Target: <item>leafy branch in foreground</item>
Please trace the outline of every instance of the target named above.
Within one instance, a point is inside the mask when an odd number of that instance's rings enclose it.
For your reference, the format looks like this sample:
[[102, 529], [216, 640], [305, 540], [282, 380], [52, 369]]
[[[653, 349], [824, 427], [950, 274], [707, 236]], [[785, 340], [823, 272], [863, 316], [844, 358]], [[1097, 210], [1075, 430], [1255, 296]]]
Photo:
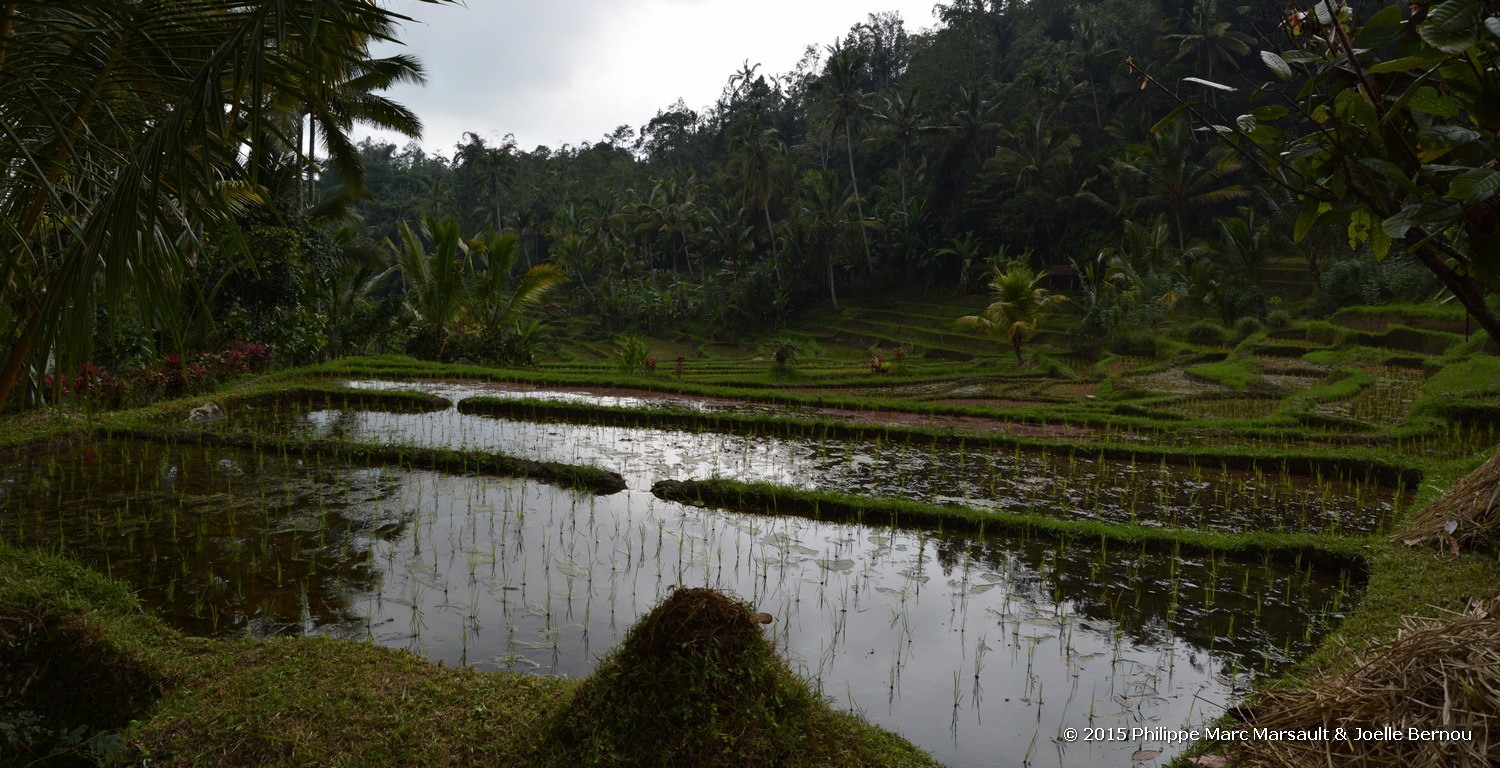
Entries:
[[[1487, 301], [1500, 289], [1500, 127], [1500, 3], [1495, 0], [1453, 0], [1415, 5], [1408, 16], [1403, 5], [1390, 5], [1359, 24], [1349, 4], [1322, 0], [1287, 18], [1288, 50], [1260, 52], [1262, 61], [1278, 80], [1257, 86], [1255, 98], [1277, 100], [1229, 120], [1207, 101], [1178, 98], [1179, 105], [1156, 126], [1157, 131], [1188, 112], [1235, 150], [1249, 165], [1299, 197], [1300, 212], [1293, 235], [1300, 242], [1319, 224], [1345, 223], [1351, 248], [1366, 245], [1381, 260], [1398, 244], [1433, 273], [1494, 340], [1500, 340], [1500, 318]], [[1183, 79], [1212, 91], [1235, 89], [1229, 85], [1192, 77]], [[1174, 92], [1132, 63], [1132, 69], [1163, 91]]]

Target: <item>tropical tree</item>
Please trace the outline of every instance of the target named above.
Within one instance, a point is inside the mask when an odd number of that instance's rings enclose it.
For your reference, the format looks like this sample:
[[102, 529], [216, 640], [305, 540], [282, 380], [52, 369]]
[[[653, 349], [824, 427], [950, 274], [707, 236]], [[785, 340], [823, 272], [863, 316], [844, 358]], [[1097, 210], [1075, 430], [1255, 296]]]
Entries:
[[1129, 195], [1121, 208], [1126, 217], [1141, 212], [1150, 213], [1163, 212], [1169, 215], [1179, 251], [1186, 251], [1188, 225], [1199, 214], [1224, 205], [1247, 200], [1251, 192], [1236, 179], [1244, 166], [1239, 160], [1222, 157], [1223, 149], [1199, 154], [1199, 144], [1193, 140], [1190, 128], [1185, 122], [1177, 122], [1156, 133], [1154, 145], [1127, 161], [1115, 160], [1114, 169], [1123, 177], [1141, 182], [1145, 188], [1144, 194]]
[[[437, 358], [442, 358], [451, 330], [467, 308], [467, 262], [468, 245], [460, 235], [460, 223], [453, 217], [438, 218], [430, 214], [424, 216], [418, 230], [414, 231], [403, 221], [398, 223], [399, 243], [389, 244], [402, 274], [406, 305], [416, 319], [430, 334], [436, 348]], [[424, 244], [424, 239], [432, 243], [430, 252]]]
[[[518, 237], [513, 233], [486, 233], [468, 242], [460, 236], [460, 222], [453, 216], [438, 218], [427, 214], [416, 232], [404, 222], [399, 223], [400, 244], [390, 244], [402, 276], [407, 307], [436, 345], [436, 355], [441, 360], [455, 329], [469, 328], [518, 331], [522, 312], [538, 305], [550, 290], [568, 281], [564, 273], [553, 264], [536, 264], [512, 284], [510, 273], [518, 254]], [[431, 242], [430, 251], [423, 241]]]
[[[860, 221], [865, 221], [853, 156], [853, 127], [863, 119], [868, 110], [867, 95], [863, 89], [862, 77], [866, 60], [862, 53], [847, 47], [831, 46], [824, 79], [818, 82], [818, 87], [831, 95], [829, 120], [832, 131], [843, 132], [854, 206]], [[867, 270], [873, 269], [868, 237], [862, 227], [861, 236]]]
[[96, 303], [111, 317], [130, 299], [181, 343], [178, 303], [187, 264], [210, 239], [239, 243], [235, 213], [258, 196], [263, 154], [297, 144], [278, 104], [309, 101], [322, 85], [348, 82], [369, 60], [369, 42], [392, 39], [392, 24], [407, 18], [367, 0], [181, 0], [151, 4], [118, 0], [22, 1], [0, 5], [0, 178], [6, 181], [0, 200], [0, 398], [2, 407], [23, 380], [35, 384], [48, 367], [73, 368], [91, 356]]
[[544, 263], [533, 265], [518, 280], [512, 281], [511, 274], [518, 260], [519, 236], [514, 232], [492, 233], [483, 235], [470, 243], [469, 273], [464, 317], [468, 322], [492, 329], [518, 328], [523, 312], [538, 306], [553, 289], [569, 281], [564, 272], [554, 264]]
[[[1231, 120], [1217, 113], [1212, 103], [1185, 99], [1159, 125], [1180, 123], [1179, 116], [1190, 112], [1267, 179], [1295, 194], [1302, 205], [1292, 235], [1299, 243], [1321, 225], [1345, 224], [1351, 246], [1368, 245], [1377, 259], [1386, 257], [1397, 243], [1433, 273], [1493, 339], [1500, 339], [1500, 317], [1488, 301], [1500, 288], [1500, 90], [1500, 3], [1495, 0], [1446, 0], [1416, 7], [1408, 17], [1399, 5], [1386, 6], [1359, 24], [1347, 3], [1319, 2], [1291, 14], [1285, 21], [1295, 47], [1281, 52], [1261, 51], [1261, 61], [1279, 81], [1260, 89], [1260, 96], [1281, 99]], [[1231, 86], [1199, 79], [1199, 84], [1216, 91], [1234, 90]], [[1144, 82], [1174, 92], [1147, 72]]]
[[989, 286], [994, 300], [981, 314], [961, 317], [956, 322], [960, 328], [980, 331], [985, 336], [1007, 342], [1012, 346], [1018, 366], [1023, 363], [1022, 352], [1023, 343], [1035, 338], [1040, 324], [1049, 313], [1068, 301], [1065, 296], [1052, 293], [1041, 285], [1042, 278], [1024, 263], [1014, 262], [1006, 266], [995, 265]]
[[1179, 48], [1174, 61], [1196, 59], [1196, 63], [1208, 77], [1213, 78], [1215, 63], [1235, 64], [1238, 58], [1247, 55], [1254, 40], [1249, 35], [1232, 29], [1231, 22], [1219, 18], [1218, 3], [1214, 0], [1205, 0], [1194, 4], [1192, 13], [1182, 26], [1182, 31], [1166, 35], [1165, 40], [1178, 43]]
[[761, 128], [757, 119], [746, 122], [734, 136], [733, 143], [737, 150], [736, 167], [743, 182], [744, 194], [747, 202], [753, 202], [763, 215], [778, 287], [782, 287], [781, 259], [777, 246], [774, 226], [770, 212], [770, 203], [779, 187], [787, 166], [785, 159], [785, 147], [776, 128]]

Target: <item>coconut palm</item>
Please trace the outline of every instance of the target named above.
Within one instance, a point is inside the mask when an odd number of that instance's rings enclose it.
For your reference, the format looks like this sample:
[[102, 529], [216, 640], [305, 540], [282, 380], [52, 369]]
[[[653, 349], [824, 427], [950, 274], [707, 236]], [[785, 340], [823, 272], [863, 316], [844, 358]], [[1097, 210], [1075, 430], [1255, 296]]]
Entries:
[[[539, 305], [547, 293], [568, 280], [562, 270], [551, 264], [537, 264], [512, 285], [510, 274], [518, 253], [518, 237], [513, 233], [486, 233], [468, 242], [460, 236], [460, 224], [454, 216], [439, 218], [427, 214], [415, 232], [404, 221], [398, 223], [399, 244], [390, 244], [402, 276], [407, 307], [438, 345], [437, 354], [440, 360], [454, 329], [463, 325], [492, 328], [519, 327], [523, 311]], [[429, 251], [423, 240], [432, 243]]]
[[[867, 59], [863, 53], [850, 48], [831, 46], [828, 50], [830, 55], [824, 79], [819, 81], [817, 87], [830, 95], [830, 107], [829, 120], [831, 128], [844, 134], [853, 202], [860, 221], [865, 221], [853, 157], [853, 127], [863, 119], [868, 109], [867, 95], [863, 89], [862, 77]], [[862, 228], [861, 235], [867, 272], [873, 268], [868, 238]]]
[[1022, 345], [1036, 336], [1040, 324], [1049, 313], [1068, 301], [1065, 296], [1053, 294], [1041, 285], [1041, 277], [1025, 264], [1013, 263], [1003, 268], [998, 265], [994, 268], [990, 287], [994, 301], [981, 314], [962, 317], [957, 320], [958, 327], [978, 331], [989, 337], [1011, 343], [1018, 365], [1022, 365]]
[[71, 369], [90, 356], [96, 303], [117, 311], [129, 297], [173, 335], [185, 269], [205, 242], [239, 242], [235, 214], [257, 197], [264, 154], [298, 145], [281, 104], [311, 101], [317, 85], [346, 82], [368, 58], [369, 41], [391, 39], [392, 24], [407, 18], [367, 0], [182, 0], [148, 3], [125, 0], [30, 1], [0, 5], [0, 179], [0, 293], [0, 406], [5, 404], [22, 381], [37, 382], [49, 365]]
[[512, 284], [510, 273], [517, 261], [519, 238], [515, 233], [488, 233], [470, 243], [470, 272], [467, 289], [466, 319], [490, 328], [513, 327], [519, 329], [523, 312], [539, 305], [550, 291], [569, 280], [555, 264], [545, 263], [534, 265]]
[[1244, 165], [1237, 160], [1221, 161], [1223, 150], [1216, 149], [1199, 156], [1186, 121], [1176, 121], [1169, 128], [1156, 132], [1154, 146], [1128, 161], [1115, 160], [1114, 169], [1122, 177], [1142, 182], [1146, 192], [1129, 197], [1121, 212], [1128, 217], [1140, 212], [1169, 214], [1173, 232], [1180, 252], [1186, 252], [1188, 222], [1193, 221], [1198, 215], [1220, 206], [1249, 199], [1250, 191], [1235, 179]]
[[[429, 214], [424, 216], [418, 230], [414, 231], [403, 221], [397, 223], [399, 243], [390, 245], [402, 274], [406, 304], [420, 325], [426, 328], [437, 345], [437, 356], [441, 359], [451, 329], [459, 320], [466, 308], [468, 244], [461, 238], [458, 220], [451, 216], [440, 219]], [[423, 242], [424, 238], [432, 244], [430, 252]]]
[[744, 183], [744, 192], [747, 202], [753, 201], [760, 210], [764, 219], [778, 287], [782, 287], [781, 260], [775, 237], [775, 227], [771, 218], [769, 207], [787, 167], [785, 146], [775, 128], [761, 128], [758, 118], [743, 124], [733, 138], [733, 144], [737, 149], [736, 164]]

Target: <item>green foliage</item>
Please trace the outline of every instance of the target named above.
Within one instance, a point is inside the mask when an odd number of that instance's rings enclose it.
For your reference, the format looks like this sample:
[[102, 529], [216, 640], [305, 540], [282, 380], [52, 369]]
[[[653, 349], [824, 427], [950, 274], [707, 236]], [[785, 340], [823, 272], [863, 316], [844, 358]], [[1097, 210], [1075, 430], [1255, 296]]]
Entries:
[[1234, 389], [1247, 389], [1252, 385], [1258, 372], [1258, 367], [1252, 359], [1229, 359], [1221, 361], [1193, 366], [1187, 369], [1188, 374]]
[[1233, 328], [1234, 336], [1240, 339], [1244, 339], [1261, 332], [1265, 330], [1265, 325], [1257, 318], [1253, 316], [1244, 316], [1235, 321]]
[[626, 334], [615, 337], [614, 343], [616, 348], [615, 359], [615, 367], [620, 373], [633, 376], [644, 375], [651, 372], [654, 367], [654, 360], [650, 355], [650, 346], [646, 338], [637, 334]]
[[1500, 82], [1487, 75], [1500, 61], [1499, 31], [1488, 20], [1498, 11], [1493, 0], [1446, 0], [1407, 15], [1395, 4], [1359, 20], [1347, 4], [1315, 3], [1286, 20], [1294, 49], [1261, 53], [1262, 62], [1281, 82], [1260, 88], [1257, 95], [1295, 94], [1290, 105], [1267, 103], [1233, 119], [1209, 119], [1201, 105], [1185, 102], [1175, 115], [1189, 109], [1209, 123], [1222, 123], [1225, 140], [1267, 176], [1297, 194], [1300, 208], [1292, 239], [1302, 241], [1319, 225], [1343, 227], [1351, 250], [1366, 246], [1377, 262], [1405, 249], [1439, 280], [1494, 338], [1500, 338], [1500, 320], [1485, 300], [1500, 287], [1500, 173], [1494, 167], [1500, 148]]
[[1190, 325], [1184, 333], [1184, 337], [1189, 341], [1197, 345], [1212, 346], [1222, 344], [1225, 338], [1226, 333], [1222, 326], [1208, 320], [1199, 320]]
[[1118, 355], [1149, 357], [1154, 357], [1156, 353], [1157, 339], [1153, 332], [1146, 328], [1132, 327], [1119, 329], [1108, 336], [1107, 345], [1110, 351]]
[[[537, 325], [520, 323], [524, 312], [539, 305], [549, 292], [568, 280], [559, 268], [550, 264], [536, 264], [512, 285], [509, 274], [516, 257], [517, 241], [514, 235], [488, 233], [468, 243], [459, 234], [459, 221], [453, 217], [438, 218], [425, 216], [418, 235], [404, 221], [397, 224], [401, 246], [391, 245], [404, 280], [406, 305], [415, 317], [419, 331], [409, 339], [406, 348], [414, 354], [440, 359], [467, 355], [447, 348], [454, 339], [479, 361], [523, 364], [533, 360], [539, 338]], [[424, 238], [433, 244], [430, 253], [423, 244]]]
[[1018, 366], [1022, 363], [1021, 346], [1036, 336], [1039, 326], [1050, 313], [1068, 301], [1065, 296], [1053, 294], [1041, 285], [1041, 277], [1023, 262], [1015, 262], [1003, 267], [997, 264], [992, 268], [992, 279], [989, 285], [994, 301], [979, 315], [966, 316], [958, 319], [957, 324], [960, 328], [977, 330], [985, 335], [1011, 344]]
[[1360, 305], [1375, 305], [1412, 301], [1436, 288], [1437, 279], [1412, 257], [1395, 255], [1378, 262], [1361, 253], [1341, 254], [1323, 271], [1320, 281], [1320, 291], [1309, 304], [1308, 312], [1314, 316], [1328, 316], [1342, 308]]
[[297, 3], [274, 0], [226, 0], [202, 3], [25, 3], [5, 6], [0, 36], [5, 76], [0, 78], [0, 106], [7, 127], [0, 139], [0, 173], [7, 181], [0, 203], [0, 287], [4, 297], [0, 314], [0, 407], [21, 381], [35, 381], [53, 364], [69, 370], [93, 356], [93, 307], [101, 301], [111, 314], [130, 304], [165, 337], [180, 342], [186, 331], [178, 293], [197, 258], [210, 243], [245, 245], [236, 216], [251, 204], [268, 202], [278, 175], [300, 177], [305, 168], [286, 169], [282, 159], [296, 154], [306, 109], [351, 189], [358, 189], [362, 171], [346, 135], [355, 120], [385, 117], [381, 123], [399, 128], [401, 108], [369, 91], [419, 75], [419, 66], [408, 57], [372, 61], [369, 42], [391, 37], [400, 14], [361, 0]]
[[806, 341], [799, 338], [787, 335], [778, 335], [770, 339], [766, 344], [766, 349], [772, 360], [772, 370], [774, 374], [783, 376], [794, 372]]

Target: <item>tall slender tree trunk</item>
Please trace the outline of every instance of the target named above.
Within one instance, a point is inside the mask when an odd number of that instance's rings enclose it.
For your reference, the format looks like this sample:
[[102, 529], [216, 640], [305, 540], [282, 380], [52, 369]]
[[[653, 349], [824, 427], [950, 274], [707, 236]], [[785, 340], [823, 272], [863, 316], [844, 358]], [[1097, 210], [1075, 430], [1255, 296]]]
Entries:
[[780, 254], [778, 250], [771, 218], [769, 214], [769, 207], [768, 202], [762, 206], [770, 241], [773, 259], [773, 267], [776, 277], [778, 291], [784, 287], [780, 266]]
[[867, 235], [864, 225], [865, 218], [863, 214], [861, 200], [855, 172], [852, 154], [852, 134], [851, 121], [846, 119], [845, 123], [846, 143], [846, 152], [856, 208], [860, 220], [859, 224], [865, 258], [866, 271], [868, 275], [873, 272], [873, 264]]
[[833, 252], [830, 247], [826, 260], [827, 272], [827, 277], [832, 305], [835, 310], [838, 310], [838, 305], [835, 286], [835, 282], [833, 264]]

